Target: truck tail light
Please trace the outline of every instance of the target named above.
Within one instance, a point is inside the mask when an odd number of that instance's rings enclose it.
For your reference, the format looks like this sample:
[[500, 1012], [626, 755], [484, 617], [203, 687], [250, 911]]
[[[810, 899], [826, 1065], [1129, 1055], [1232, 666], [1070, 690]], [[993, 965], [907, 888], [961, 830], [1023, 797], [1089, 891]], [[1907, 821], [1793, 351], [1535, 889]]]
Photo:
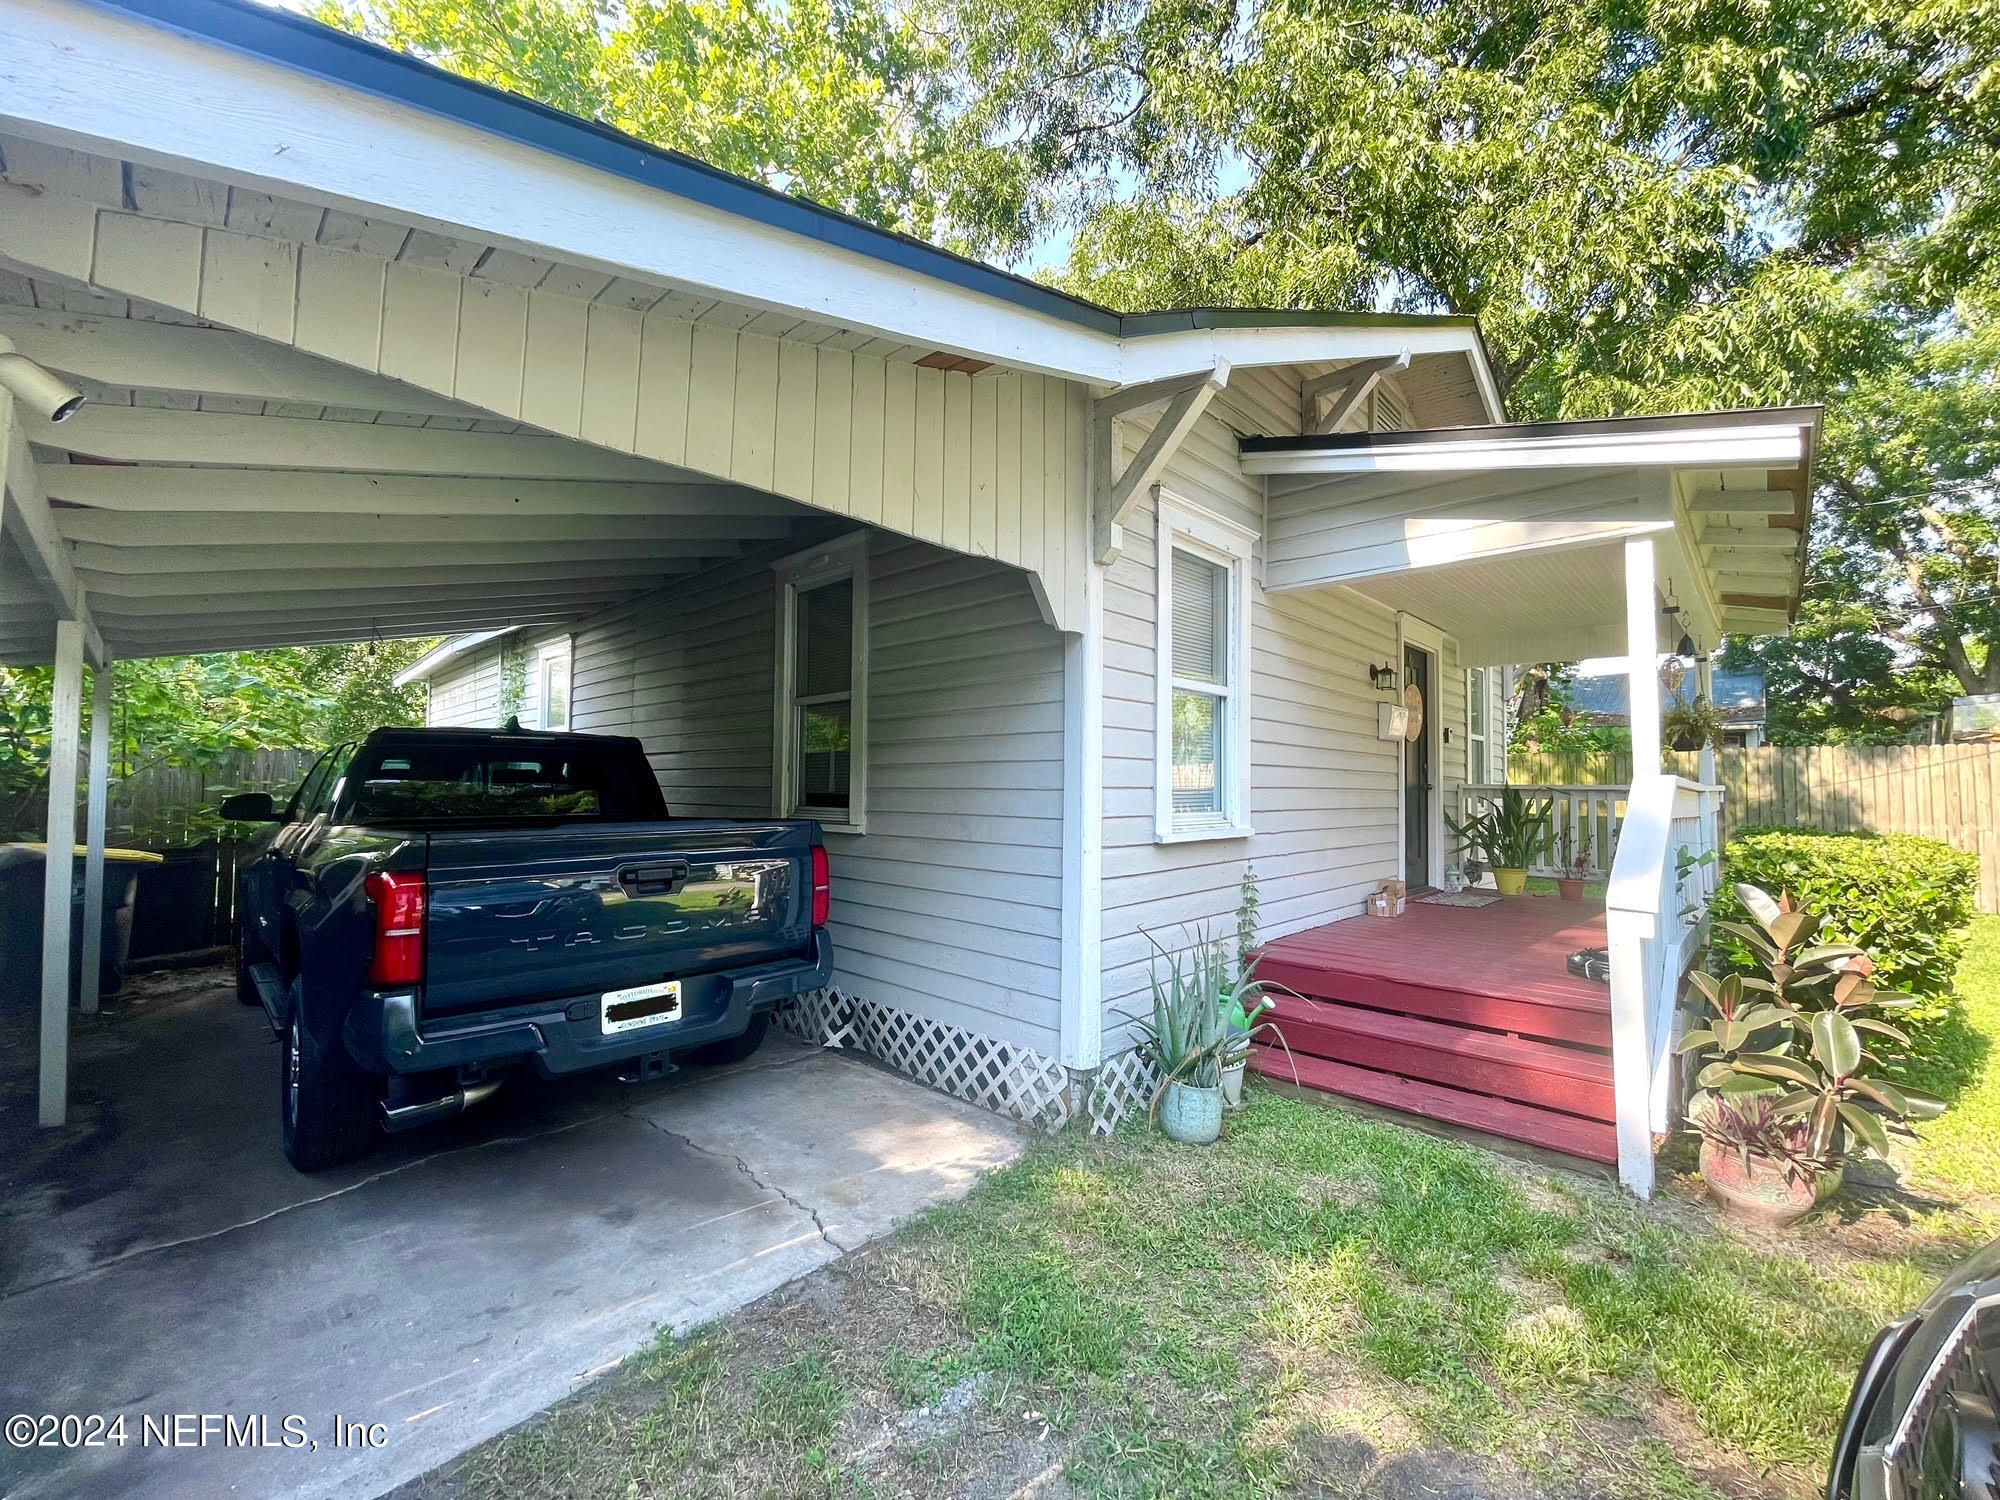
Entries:
[[817, 927], [826, 925], [830, 917], [831, 894], [830, 862], [825, 846], [814, 846], [811, 851], [812, 891], [812, 924]]
[[375, 940], [368, 980], [376, 988], [416, 985], [423, 981], [427, 886], [423, 873], [377, 872], [369, 874], [364, 885], [375, 911]]

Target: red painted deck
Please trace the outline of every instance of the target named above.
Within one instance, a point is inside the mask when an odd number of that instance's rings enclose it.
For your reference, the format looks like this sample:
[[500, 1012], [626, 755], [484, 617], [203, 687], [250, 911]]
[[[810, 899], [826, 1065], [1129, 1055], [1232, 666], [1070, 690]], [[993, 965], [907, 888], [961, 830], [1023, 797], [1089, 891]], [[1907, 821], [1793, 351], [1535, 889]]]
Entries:
[[1523, 895], [1482, 908], [1432, 907], [1412, 897], [1404, 917], [1391, 920], [1356, 917], [1281, 938], [1264, 947], [1257, 977], [1296, 991], [1300, 998], [1281, 996], [1272, 1017], [1292, 1053], [1262, 1049], [1251, 1065], [1273, 1077], [1313, 1087], [1601, 1161], [1616, 1161], [1608, 988], [1569, 975], [1563, 964], [1569, 952], [1605, 944], [1602, 907]]

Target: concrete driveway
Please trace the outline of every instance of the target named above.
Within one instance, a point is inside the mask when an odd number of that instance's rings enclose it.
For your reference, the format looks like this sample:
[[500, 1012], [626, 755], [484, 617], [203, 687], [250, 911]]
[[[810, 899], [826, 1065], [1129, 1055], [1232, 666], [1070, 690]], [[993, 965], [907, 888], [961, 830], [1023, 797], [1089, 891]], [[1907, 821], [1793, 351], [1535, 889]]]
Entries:
[[657, 1326], [685, 1329], [739, 1306], [873, 1238], [926, 1205], [963, 1195], [980, 1173], [1015, 1156], [1021, 1136], [1009, 1123], [841, 1054], [823, 1052], [776, 1034], [750, 1062], [630, 1087], [605, 1078], [510, 1084], [487, 1106], [437, 1130], [397, 1138], [359, 1167], [306, 1179], [283, 1164], [275, 1123], [276, 1047], [260, 1013], [240, 1007], [215, 973], [148, 980], [131, 1013], [78, 1024], [70, 1129], [32, 1130], [34, 1032], [11, 1014], [0, 1023], [0, 1414], [124, 1417], [123, 1446], [0, 1448], [0, 1496], [374, 1495], [531, 1415], [650, 1340]]

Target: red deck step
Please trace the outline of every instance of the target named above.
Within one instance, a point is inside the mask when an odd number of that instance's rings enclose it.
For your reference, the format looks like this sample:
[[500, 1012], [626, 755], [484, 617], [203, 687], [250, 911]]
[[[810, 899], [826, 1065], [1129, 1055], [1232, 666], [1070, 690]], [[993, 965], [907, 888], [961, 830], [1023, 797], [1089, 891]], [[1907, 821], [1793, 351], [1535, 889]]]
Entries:
[[1468, 1127], [1580, 1157], [1615, 1164], [1617, 1157], [1614, 1125], [1313, 1056], [1299, 1055], [1289, 1059], [1278, 1049], [1260, 1046], [1253, 1048], [1249, 1067], [1273, 1078]]
[[1611, 1059], [1607, 1053], [1330, 1002], [1281, 998], [1269, 1016], [1293, 1052], [1608, 1122], [1616, 1119]]
[[[1599, 1005], [1555, 1003], [1545, 999], [1518, 999], [1430, 984], [1412, 975], [1396, 977], [1347, 969], [1333, 956], [1302, 961], [1290, 950], [1272, 944], [1258, 964], [1256, 977], [1312, 998], [1368, 1007], [1530, 1037], [1608, 1048], [1612, 1044], [1608, 992]], [[1507, 962], [1502, 954], [1495, 963]]]

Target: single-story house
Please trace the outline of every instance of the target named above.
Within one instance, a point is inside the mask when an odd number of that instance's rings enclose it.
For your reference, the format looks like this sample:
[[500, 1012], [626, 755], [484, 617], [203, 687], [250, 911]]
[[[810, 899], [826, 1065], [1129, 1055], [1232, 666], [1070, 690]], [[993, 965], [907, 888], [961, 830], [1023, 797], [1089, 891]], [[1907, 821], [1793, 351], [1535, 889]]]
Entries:
[[[1766, 692], [1764, 673], [1756, 669], [1713, 669], [1710, 675], [1711, 687], [1704, 695], [1722, 716], [1722, 743], [1727, 747], [1752, 748], [1765, 744]], [[1629, 728], [1629, 677], [1623, 672], [1577, 673], [1570, 682], [1569, 701], [1582, 723], [1591, 726]], [[1691, 673], [1679, 689], [1659, 688], [1663, 714], [1679, 704], [1692, 704], [1697, 696], [1696, 681]]]
[[[439, 721], [557, 723], [642, 737], [675, 812], [820, 818], [836, 872], [836, 985], [793, 1021], [1023, 1118], [1115, 1120], [1144, 1089], [1128, 1040], [1156, 948], [1233, 928], [1246, 871], [1256, 873], [1261, 940], [1347, 930], [1384, 879], [1439, 884], [1458, 787], [1501, 780], [1503, 667], [1620, 652], [1649, 681], [1670, 620], [1712, 650], [1725, 632], [1783, 631], [1796, 608], [1817, 412], [1807, 409], [1512, 425], [1471, 319], [1276, 309], [1119, 313], [734, 177], [280, 12], [237, 0], [0, 0], [0, 334], [90, 396], [68, 421], [0, 396], [7, 502], [0, 540], [0, 659], [56, 663], [53, 850], [71, 847], [83, 666], [131, 656], [426, 634], [450, 638], [423, 666]], [[1608, 1105], [1591, 1122], [1635, 1189], [1650, 1187], [1652, 1129], [1666, 1118], [1673, 1000], [1691, 939], [1676, 920], [1673, 849], [1714, 835], [1713, 790], [1647, 772], [1633, 784], [1606, 918], [1613, 985], [1560, 1003], [1593, 1011]], [[66, 924], [51, 922], [45, 959], [42, 1118], [64, 1118]], [[92, 737], [87, 870], [98, 879], [105, 750]], [[1632, 724], [1641, 766], [1659, 764], [1656, 698]], [[53, 858], [48, 900], [66, 900], [68, 859]], [[1506, 939], [1478, 967], [1507, 979]], [[1479, 915], [1419, 906], [1424, 923]]]

